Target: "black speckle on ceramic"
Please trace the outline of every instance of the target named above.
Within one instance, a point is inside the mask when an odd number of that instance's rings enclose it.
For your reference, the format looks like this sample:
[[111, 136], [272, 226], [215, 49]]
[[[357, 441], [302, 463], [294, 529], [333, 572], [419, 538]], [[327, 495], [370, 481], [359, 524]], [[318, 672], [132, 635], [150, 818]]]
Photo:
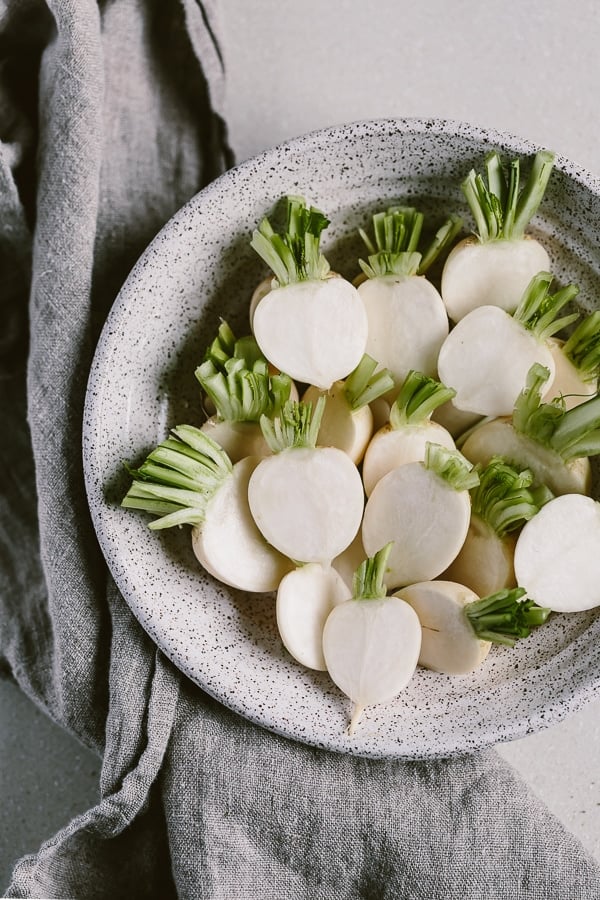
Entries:
[[[188, 528], [159, 534], [148, 531], [146, 516], [121, 509], [119, 503], [128, 485], [122, 461], [138, 461], [178, 423], [201, 424], [202, 416], [194, 370], [223, 316], [240, 335], [249, 332], [247, 309], [254, 286], [266, 273], [248, 243], [252, 230], [284, 194], [302, 194], [333, 221], [323, 236], [323, 248], [334, 268], [352, 277], [357, 271], [356, 258], [363, 250], [355, 229], [369, 224], [370, 213], [392, 202], [411, 202], [423, 209], [433, 227], [454, 211], [464, 215], [466, 231], [473, 227], [459, 185], [471, 166], [480, 167], [485, 153], [494, 147], [510, 158], [531, 156], [537, 148], [517, 138], [455, 122], [384, 119], [318, 131], [269, 151], [225, 174], [196, 196], [172, 218], [140, 258], [115, 303], [101, 337], [90, 376], [85, 413], [83, 450], [88, 497], [98, 537], [117, 585], [139, 621], [168, 657], [198, 685], [232, 709], [265, 727], [316, 746], [372, 757], [428, 758], [468, 751], [530, 733], [557, 721], [600, 692], [600, 617], [598, 612], [552, 616], [548, 623], [514, 649], [494, 647], [483, 666], [473, 675], [450, 678], [420, 669], [402, 695], [393, 703], [368, 709], [354, 737], [345, 734], [351, 706], [324, 674], [307, 671], [288, 657], [277, 635], [273, 596], [249, 596], [218, 584], [200, 569], [192, 554]], [[600, 181], [559, 157], [533, 229], [548, 248], [558, 282], [574, 281], [581, 286], [580, 304], [587, 313], [600, 305]]]

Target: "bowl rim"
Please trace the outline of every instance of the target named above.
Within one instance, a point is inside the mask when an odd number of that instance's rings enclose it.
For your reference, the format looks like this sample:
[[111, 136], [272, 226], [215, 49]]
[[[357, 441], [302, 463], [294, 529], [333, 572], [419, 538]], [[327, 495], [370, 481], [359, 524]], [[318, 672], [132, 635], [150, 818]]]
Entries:
[[[359, 120], [315, 129], [281, 142], [231, 167], [189, 198], [167, 221], [147, 246], [131, 269], [113, 302], [99, 335], [90, 365], [85, 396], [82, 435], [82, 452], [85, 489], [93, 525], [108, 568], [129, 607], [126, 588], [114, 574], [112, 563], [105, 547], [104, 522], [95, 484], [94, 441], [96, 397], [101, 387], [100, 363], [113, 337], [113, 324], [121, 309], [127, 302], [129, 287], [163, 239], [166, 232], [176, 227], [179, 220], [188, 216], [190, 210], [205, 198], [212, 198], [244, 174], [259, 166], [264, 166], [286, 149], [299, 151], [308, 144], [316, 142], [332, 142], [351, 131], [353, 135], [381, 134], [390, 130], [409, 135], [459, 136], [483, 142], [520, 156], [533, 154], [542, 148], [530, 140], [501, 130], [474, 125], [458, 120], [438, 118], [404, 117], [390, 117]], [[511, 727], [491, 728], [486, 736], [465, 746], [464, 741], [448, 739], [443, 750], [429, 749], [413, 754], [372, 751], [361, 752], [330, 742], [326, 744], [307, 735], [300, 737], [295, 731], [265, 721], [264, 717], [250, 715], [246, 707], [229, 696], [226, 700], [209, 686], [201, 685], [201, 689], [221, 703], [250, 721], [286, 737], [328, 750], [373, 758], [427, 759], [452, 756], [476, 751], [495, 744], [516, 739], [556, 723], [600, 695], [600, 670], [596, 677], [572, 687], [570, 694], [546, 705], [541, 711], [530, 712], [512, 720]], [[554, 167], [575, 181], [579, 186], [600, 197], [600, 178], [560, 154], [555, 154]], [[164, 648], [159, 647], [178, 669], [181, 665]]]

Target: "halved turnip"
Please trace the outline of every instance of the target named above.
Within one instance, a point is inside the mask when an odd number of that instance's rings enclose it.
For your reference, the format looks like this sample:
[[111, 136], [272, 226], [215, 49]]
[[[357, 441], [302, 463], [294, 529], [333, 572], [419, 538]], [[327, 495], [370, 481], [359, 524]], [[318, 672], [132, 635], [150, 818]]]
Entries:
[[475, 425], [480, 422], [483, 417], [477, 413], [458, 409], [451, 398], [432, 412], [432, 420], [436, 422], [448, 431], [459, 447], [459, 439]]
[[254, 315], [256, 308], [260, 302], [273, 288], [279, 286], [272, 274], [262, 279], [255, 288], [250, 299], [249, 310], [249, 315], [250, 327], [253, 332], [253, 325]]
[[517, 639], [529, 636], [532, 628], [541, 625], [547, 620], [550, 610], [540, 608], [532, 600], [523, 600], [525, 590], [517, 588], [503, 590], [482, 598], [465, 585], [447, 580], [438, 580], [413, 584], [402, 589], [395, 594], [410, 604], [418, 615], [422, 629], [422, 637], [419, 664], [429, 669], [451, 675], [462, 675], [473, 671], [485, 660], [493, 643], [513, 646]]
[[342, 277], [329, 277], [329, 265], [319, 248], [321, 231], [329, 224], [327, 218], [318, 210], [307, 207], [302, 197], [287, 197], [287, 223], [281, 235], [275, 233], [267, 218], [263, 219], [252, 238], [251, 245], [274, 272], [277, 284], [258, 302], [253, 317], [253, 331], [258, 344], [266, 357], [272, 364], [298, 381], [328, 390], [335, 381], [345, 378], [360, 362], [366, 347], [368, 324], [366, 314], [356, 288]]
[[494, 151], [485, 156], [487, 186], [482, 176], [472, 170], [462, 184], [462, 189], [475, 220], [477, 233], [459, 242], [449, 254], [442, 272], [441, 293], [450, 318], [456, 323], [474, 309], [481, 306], [496, 306], [511, 314], [516, 309], [527, 286], [536, 273], [550, 268], [549, 254], [538, 240], [524, 233], [540, 205], [553, 167], [554, 155], [546, 151], [536, 153], [526, 185], [520, 190], [520, 160], [510, 162], [508, 174], [504, 171], [499, 154]]
[[496, 306], [480, 306], [463, 317], [450, 333], [441, 348], [438, 361], [439, 378], [457, 391], [453, 401], [455, 407], [484, 416], [499, 416], [510, 415], [532, 365], [537, 363], [549, 369], [549, 388], [554, 375], [555, 363], [546, 342], [549, 337], [578, 317], [577, 313], [557, 318], [561, 308], [575, 297], [579, 289], [574, 285], [568, 285], [550, 296], [549, 289], [553, 277], [550, 273], [540, 272], [533, 278], [513, 315]]
[[366, 352], [391, 371], [398, 390], [411, 368], [431, 376], [436, 376], [438, 352], [448, 333], [448, 317], [442, 300], [436, 288], [423, 274], [442, 249], [450, 243], [460, 228], [461, 222], [453, 216], [438, 231], [430, 247], [422, 254], [418, 249], [424, 215], [409, 207], [393, 207], [373, 216], [374, 242], [361, 229], [360, 233], [369, 251], [368, 263], [360, 259], [359, 263], [367, 278], [357, 287], [368, 317], [368, 336]]
[[251, 511], [258, 527], [266, 540], [284, 554], [299, 562], [316, 562], [328, 564], [350, 544], [359, 530], [364, 504], [362, 481], [357, 468], [346, 453], [334, 447], [317, 447], [316, 442], [326, 398], [320, 397], [313, 411], [312, 404], [288, 402], [273, 421], [263, 417], [261, 422], [266, 439], [273, 453], [259, 464], [250, 478], [248, 497]]
[[471, 513], [469, 489], [478, 483], [478, 476], [472, 465], [458, 452], [430, 443], [427, 447], [424, 462], [407, 463], [392, 470], [377, 483], [365, 506], [362, 529], [363, 546], [368, 555], [373, 556], [385, 543], [394, 542], [383, 578], [388, 588], [397, 588], [413, 582], [433, 579], [445, 570], [456, 557], [466, 537]]
[[587, 610], [600, 605], [600, 504], [591, 498], [577, 494], [567, 494], [549, 501], [532, 520], [525, 525], [518, 539], [515, 551], [515, 570], [517, 581], [537, 602], [557, 612], [574, 612]]
[[275, 416], [290, 396], [292, 385], [291, 379], [285, 374], [270, 372], [268, 364], [252, 335], [237, 340], [228, 324], [223, 320], [215, 338], [207, 349], [203, 363], [195, 369], [195, 376], [216, 412], [202, 424], [201, 429], [226, 451], [233, 463], [247, 456], [270, 454], [259, 424], [261, 415]]
[[348, 587], [352, 590], [354, 575], [357, 569], [365, 559], [366, 555], [362, 542], [362, 536], [360, 528], [354, 539], [349, 546], [332, 561], [332, 565], [342, 578]]
[[225, 452], [200, 430], [192, 426], [182, 425], [172, 430], [174, 435], [155, 448], [139, 468], [130, 470], [134, 480], [122, 502], [123, 507], [143, 510], [161, 516], [148, 524], [154, 530], [187, 524], [192, 525], [192, 544], [195, 555], [207, 571], [222, 582], [236, 588], [254, 592], [267, 592], [275, 590], [282, 578], [292, 567], [292, 562], [267, 543], [255, 525], [248, 506], [248, 486], [251, 475], [262, 459], [250, 456], [233, 465]]
[[473, 464], [486, 465], [493, 456], [500, 456], [510, 464], [532, 470], [536, 484], [545, 484], [554, 495], [569, 493], [589, 494], [591, 488], [591, 469], [589, 457], [600, 453], [600, 397], [597, 396], [568, 411], [559, 397], [550, 403], [542, 403], [542, 397], [549, 372], [543, 367], [534, 365], [528, 375], [526, 386], [518, 398], [511, 418], [500, 418], [475, 427], [461, 448], [463, 453]]
[[466, 585], [482, 597], [504, 589], [516, 587], [516, 579], [514, 571], [514, 551], [517, 539], [516, 532], [539, 511], [542, 505], [553, 496], [544, 486], [533, 488], [533, 474], [528, 468], [520, 471], [505, 463], [501, 457], [494, 457], [479, 473], [479, 484], [471, 490], [472, 511], [467, 536], [459, 554], [443, 574], [444, 579]]
[[487, 656], [491, 647], [491, 642], [482, 640], [477, 636], [465, 614], [465, 605], [479, 599], [475, 592], [465, 585], [447, 580], [437, 580], [415, 583], [399, 590], [394, 594], [409, 603], [417, 614], [422, 628], [422, 638], [418, 664], [431, 670], [451, 675], [461, 675], [471, 672], [479, 666]]
[[391, 409], [388, 423], [376, 432], [369, 443], [364, 456], [362, 471], [365, 492], [368, 497], [379, 480], [395, 467], [411, 462], [424, 461], [427, 443], [437, 443], [451, 450], [455, 448], [454, 440], [444, 428], [430, 419], [432, 411], [453, 396], [456, 392], [424, 374], [410, 370]]
[[351, 598], [351, 591], [343, 579], [334, 568], [316, 563], [309, 563], [295, 569], [284, 576], [277, 590], [276, 612], [279, 634], [286, 649], [297, 661], [309, 668], [321, 671], [326, 670], [322, 644], [324, 624], [329, 614], [336, 605]]
[[596, 310], [582, 321], [567, 340], [552, 338], [548, 342], [556, 367], [555, 375], [552, 385], [552, 394], [562, 398], [567, 410], [584, 402], [598, 392], [600, 369], [600, 310]]
[[326, 621], [323, 633], [323, 653], [328, 672], [335, 684], [352, 700], [354, 705], [348, 730], [352, 735], [366, 706], [392, 701], [405, 688], [415, 672], [421, 643], [421, 628], [418, 617], [408, 603], [396, 597], [387, 597], [383, 575], [390, 549], [388, 545], [383, 547], [371, 558], [364, 561], [355, 574], [352, 598], [334, 607]]
[[312, 385], [308, 387], [302, 398], [303, 402], [316, 403], [319, 397], [324, 394], [327, 400], [319, 431], [318, 440], [319, 445], [336, 447], [347, 453], [354, 463], [358, 465], [362, 459], [373, 432], [373, 415], [369, 404], [392, 388], [394, 384], [391, 374], [388, 370], [380, 370], [375, 374], [377, 362], [365, 354], [357, 367], [345, 380], [335, 382], [326, 393]]

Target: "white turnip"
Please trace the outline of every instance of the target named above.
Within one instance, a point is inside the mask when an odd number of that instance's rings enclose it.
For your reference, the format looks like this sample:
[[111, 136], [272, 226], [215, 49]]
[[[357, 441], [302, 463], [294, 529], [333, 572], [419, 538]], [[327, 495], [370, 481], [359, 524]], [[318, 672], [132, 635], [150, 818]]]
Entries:
[[322, 645], [323, 631], [326, 619], [334, 606], [350, 598], [352, 592], [335, 569], [318, 563], [309, 563], [295, 569], [284, 576], [277, 589], [276, 612], [278, 629], [283, 643], [290, 654], [299, 662], [309, 668], [321, 671], [326, 670]]
[[591, 489], [591, 469], [589, 457], [600, 453], [600, 397], [596, 396], [568, 411], [559, 397], [550, 403], [542, 403], [544, 387], [549, 375], [549, 371], [535, 364], [528, 375], [527, 383], [518, 398], [511, 418], [500, 418], [477, 426], [461, 446], [462, 453], [475, 464], [486, 465], [493, 456], [500, 456], [509, 464], [532, 470], [535, 484], [543, 484], [554, 494], [577, 493], [588, 494]]
[[362, 540], [366, 552], [370, 557], [387, 542], [393, 542], [384, 577], [385, 584], [390, 588], [397, 588], [413, 582], [433, 579], [445, 570], [456, 557], [467, 535], [471, 508], [469, 491], [478, 481], [478, 476], [472, 465], [457, 451], [448, 450], [438, 445], [428, 444], [424, 462], [407, 463], [392, 470], [377, 483], [365, 506], [362, 529]]
[[273, 455], [265, 458], [254, 471], [249, 483], [248, 498], [253, 517], [264, 538], [282, 553], [299, 562], [316, 562], [328, 564], [352, 542], [360, 526], [364, 502], [362, 482], [358, 469], [345, 452], [333, 447], [320, 447], [316, 444], [325, 398], [320, 397], [313, 411], [311, 404], [287, 402], [279, 416], [272, 421], [264, 417], [260, 422]]
[[364, 456], [362, 471], [365, 492], [368, 497], [380, 479], [398, 465], [422, 461], [425, 457], [427, 443], [437, 443], [449, 449], [455, 449], [454, 440], [444, 428], [431, 420], [432, 411], [453, 396], [455, 392], [422, 373], [410, 371], [391, 407], [388, 423], [376, 432], [369, 443]]
[[143, 510], [161, 516], [148, 524], [154, 530], [187, 524], [192, 525], [192, 547], [203, 567], [222, 582], [236, 588], [254, 592], [267, 592], [275, 590], [282, 578], [292, 567], [292, 562], [266, 542], [256, 526], [250, 513], [247, 497], [249, 478], [261, 460], [257, 457], [249, 457], [233, 465], [225, 452], [200, 430], [192, 426], [183, 425], [173, 429], [173, 435], [155, 449], [138, 469], [130, 470], [134, 480], [122, 502], [123, 507]]
[[568, 494], [556, 498], [547, 503], [533, 519], [526, 524], [518, 538], [515, 554], [515, 571], [518, 584], [526, 590], [528, 595], [555, 612], [573, 612], [586, 610], [600, 605], [600, 504], [591, 498], [577, 494]]
[[251, 246], [274, 271], [276, 284], [260, 301], [254, 310], [253, 329], [256, 340], [266, 358], [276, 367], [298, 381], [327, 389], [336, 381], [343, 379], [358, 365], [366, 348], [368, 325], [366, 314], [356, 288], [342, 277], [330, 277], [329, 264], [319, 249], [321, 232], [329, 222], [320, 211], [307, 207], [302, 198], [287, 197], [287, 224], [282, 235], [276, 234], [266, 217], [252, 236]]
[[448, 333], [449, 324], [445, 307], [437, 289], [426, 279], [424, 272], [442, 248], [448, 245], [460, 227], [460, 220], [452, 218], [439, 230], [429, 250], [422, 254], [418, 249], [424, 215], [409, 207], [394, 207], [373, 216], [374, 242], [361, 229], [361, 233], [369, 252], [368, 262], [359, 260], [361, 267], [367, 278], [357, 287], [368, 317], [368, 336], [366, 352], [391, 371], [398, 390], [410, 370], [415, 369], [431, 376], [436, 376], [438, 352]]
[[447, 258], [442, 272], [441, 293], [450, 318], [456, 323], [478, 306], [496, 306], [510, 313], [515, 310], [527, 286], [536, 273], [546, 270], [551, 266], [548, 253], [539, 241], [525, 233], [542, 200], [553, 167], [554, 155], [546, 151], [536, 153], [527, 182], [520, 191], [520, 160], [510, 162], [508, 173], [504, 171], [499, 154], [494, 151], [485, 157], [487, 186], [483, 177], [472, 170], [462, 184], [462, 188], [476, 223], [476, 234], [466, 238], [454, 247]]
[[415, 672], [421, 644], [421, 628], [417, 615], [408, 603], [396, 597], [387, 597], [383, 574], [390, 549], [388, 545], [383, 547], [371, 558], [364, 561], [355, 574], [352, 598], [334, 607], [327, 618], [323, 633], [323, 653], [328, 672], [335, 683], [354, 703], [348, 733], [354, 732], [362, 713], [367, 706], [391, 701], [405, 688]]
[[526, 290], [518, 307], [512, 315], [497, 306], [487, 305], [478, 307], [463, 317], [448, 336], [440, 350], [438, 364], [439, 378], [457, 391], [452, 401], [457, 408], [484, 416], [503, 416], [510, 415], [532, 365], [537, 363], [548, 368], [550, 388], [555, 368], [554, 360], [546, 341], [549, 337], [578, 317], [577, 313], [558, 318], [558, 313], [578, 292], [576, 285], [569, 285], [550, 296], [549, 289], [553, 275], [541, 271], [532, 280]]

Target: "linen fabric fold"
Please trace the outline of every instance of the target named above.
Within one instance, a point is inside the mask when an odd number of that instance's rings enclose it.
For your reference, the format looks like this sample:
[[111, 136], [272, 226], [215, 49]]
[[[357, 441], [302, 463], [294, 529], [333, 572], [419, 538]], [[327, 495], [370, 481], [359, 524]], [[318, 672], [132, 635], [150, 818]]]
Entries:
[[38, 852], [17, 862], [6, 897], [157, 898], [504, 898], [591, 898], [600, 896], [600, 868], [493, 751], [433, 762], [372, 761], [320, 751], [266, 732], [225, 709], [180, 674], [141, 629], [114, 585], [97, 544], [85, 498], [81, 457], [82, 406], [94, 347], [112, 301], [138, 255], [174, 211], [232, 163], [224, 121], [224, 72], [216, 2], [177, 0], [0, 0], [0, 311], [0, 403], [5, 431], [0, 447], [0, 666], [48, 715], [103, 757], [98, 803], [45, 842]]

